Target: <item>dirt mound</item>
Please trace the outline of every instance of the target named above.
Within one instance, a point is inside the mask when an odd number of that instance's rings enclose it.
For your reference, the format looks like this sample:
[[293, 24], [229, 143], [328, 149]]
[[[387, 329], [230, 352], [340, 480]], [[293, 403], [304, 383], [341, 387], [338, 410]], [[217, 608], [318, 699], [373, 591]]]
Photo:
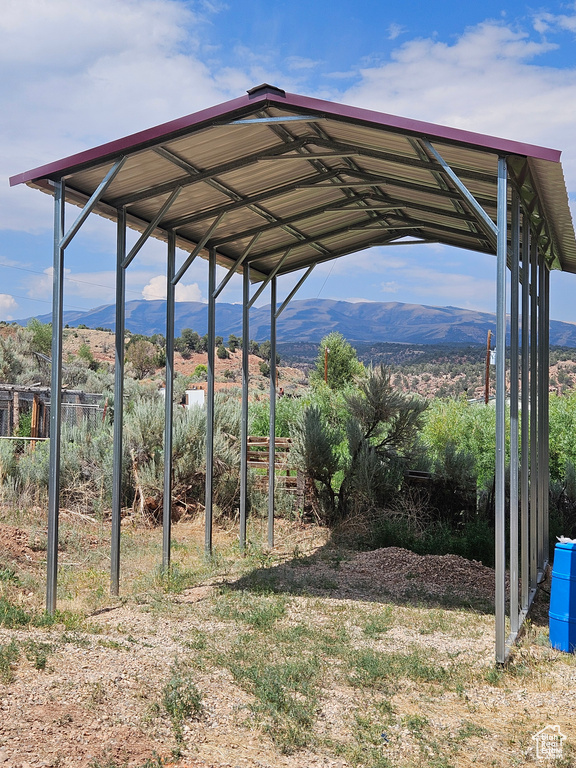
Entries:
[[39, 561], [42, 557], [42, 545], [38, 537], [31, 537], [29, 533], [22, 530], [14, 526], [0, 524], [0, 551], [5, 558], [9, 561], [16, 562], [22, 565], [30, 564]]
[[495, 578], [494, 570], [476, 561], [471, 561], [456, 555], [420, 555], [400, 547], [390, 547], [357, 554], [340, 568], [339, 580], [350, 585], [361, 585], [368, 588], [372, 591], [383, 590], [390, 595], [398, 598], [419, 592], [429, 596], [439, 596], [450, 595], [461, 598], [470, 598], [489, 602], [494, 600]]

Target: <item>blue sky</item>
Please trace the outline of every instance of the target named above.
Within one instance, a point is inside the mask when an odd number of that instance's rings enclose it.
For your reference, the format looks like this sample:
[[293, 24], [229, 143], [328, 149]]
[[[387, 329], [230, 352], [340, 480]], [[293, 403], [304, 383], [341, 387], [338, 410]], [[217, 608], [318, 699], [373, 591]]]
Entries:
[[[341, 0], [196, 0], [3, 0], [0, 31], [0, 319], [16, 319], [51, 311], [52, 203], [49, 197], [25, 187], [8, 188], [8, 176], [240, 95], [260, 82], [270, 82], [290, 91], [560, 149], [573, 212], [576, 208], [576, 2], [535, 4], [488, 0], [482, 3], [367, 0], [357, 3]], [[318, 266], [297, 297], [411, 302], [494, 311], [494, 258], [440, 246], [396, 247], [377, 254], [368, 251]], [[92, 217], [66, 253], [65, 309], [87, 309], [114, 301], [114, 225]], [[165, 246], [152, 240], [128, 270], [128, 299], [163, 298]], [[576, 275], [552, 274], [552, 318], [576, 322]], [[178, 300], [206, 300], [206, 263], [195, 263], [179, 287]], [[240, 300], [239, 280], [232, 280], [221, 300]], [[289, 292], [295, 278], [284, 278], [279, 285], [280, 294]]]

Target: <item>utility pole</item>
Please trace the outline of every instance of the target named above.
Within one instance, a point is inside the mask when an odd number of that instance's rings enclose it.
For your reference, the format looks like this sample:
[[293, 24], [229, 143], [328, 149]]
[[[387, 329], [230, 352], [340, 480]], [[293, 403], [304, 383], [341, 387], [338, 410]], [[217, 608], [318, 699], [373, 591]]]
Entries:
[[328, 356], [329, 350], [326, 346], [325, 348], [324, 365], [324, 380], [326, 384], [327, 382], [328, 366]]
[[488, 404], [489, 400], [489, 385], [490, 373], [491, 339], [492, 334], [491, 330], [488, 330], [487, 341], [486, 363], [485, 372], [485, 404]]

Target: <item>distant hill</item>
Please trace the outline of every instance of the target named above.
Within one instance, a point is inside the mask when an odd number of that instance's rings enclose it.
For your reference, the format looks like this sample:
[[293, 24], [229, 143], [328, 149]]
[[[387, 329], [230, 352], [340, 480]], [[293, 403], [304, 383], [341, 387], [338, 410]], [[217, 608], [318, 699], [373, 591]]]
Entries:
[[[485, 344], [489, 328], [495, 333], [496, 319], [494, 314], [453, 307], [440, 307], [394, 302], [349, 302], [324, 299], [293, 300], [279, 318], [277, 330], [278, 341], [318, 343], [328, 332], [337, 331], [353, 343], [391, 342], [417, 344]], [[126, 326], [131, 332], [144, 334], [165, 333], [166, 301], [135, 300], [126, 303]], [[191, 328], [203, 336], [207, 331], [207, 305], [199, 302], [180, 302], [176, 304], [175, 319], [176, 336], [185, 328]], [[115, 329], [115, 305], [106, 305], [84, 312], [64, 312], [64, 322], [72, 326], [83, 324], [90, 328], [101, 327]], [[231, 334], [241, 335], [242, 305], [218, 303], [216, 315], [216, 333], [226, 338]], [[258, 341], [270, 338], [270, 306], [253, 308], [250, 313], [250, 337]], [[550, 344], [557, 346], [576, 347], [576, 324], [557, 321], [550, 321]], [[43, 322], [51, 322], [51, 314], [38, 317]]]

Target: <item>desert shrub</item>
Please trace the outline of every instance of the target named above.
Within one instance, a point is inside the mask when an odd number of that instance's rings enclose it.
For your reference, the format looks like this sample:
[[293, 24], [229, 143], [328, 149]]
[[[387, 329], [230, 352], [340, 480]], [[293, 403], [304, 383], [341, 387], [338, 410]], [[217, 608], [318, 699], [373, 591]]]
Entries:
[[30, 338], [30, 346], [32, 351], [41, 353], [48, 356], [51, 354], [52, 336], [52, 324], [43, 324], [36, 318], [32, 318], [28, 323], [27, 327]]
[[0, 488], [9, 477], [13, 477], [17, 468], [16, 445], [16, 441], [8, 441], [0, 440]]
[[347, 415], [342, 435], [342, 424], [324, 416], [323, 407], [314, 402], [305, 408], [294, 429], [294, 454], [302, 470], [315, 484], [319, 502], [320, 519], [329, 524], [333, 524], [362, 509], [384, 506], [400, 488], [405, 466], [414, 447], [426, 403], [418, 398], [406, 395], [393, 389], [386, 368], [368, 369], [365, 377], [357, 380], [356, 387], [346, 392], [343, 398]]
[[[302, 400], [295, 398], [287, 397], [277, 398], [276, 406], [275, 429], [275, 433], [277, 437], [291, 437], [293, 426], [305, 404]], [[249, 408], [249, 431], [251, 435], [269, 436], [269, 401], [262, 400], [250, 403]]]
[[156, 365], [156, 355], [157, 351], [154, 345], [144, 338], [135, 338], [130, 340], [126, 348], [126, 361], [131, 364], [136, 378], [143, 379], [148, 375], [154, 373]]
[[85, 362], [90, 370], [96, 371], [98, 368], [98, 362], [94, 358], [93, 354], [90, 347], [87, 343], [82, 343], [78, 351], [78, 357]]
[[[127, 419], [125, 429], [132, 470], [132, 482], [134, 486], [134, 506], [144, 515], [159, 519], [162, 510], [164, 461], [163, 450], [164, 418], [164, 403], [157, 399], [153, 401], [143, 400], [134, 404]], [[204, 501], [206, 466], [205, 459], [206, 413], [204, 409], [198, 408], [186, 409], [176, 406], [174, 412], [173, 445], [173, 493], [180, 507], [188, 508]], [[214, 502], [222, 513], [231, 514], [237, 504], [238, 486], [240, 411], [239, 403], [230, 397], [219, 394], [215, 399], [215, 416], [213, 478]]]
[[450, 441], [444, 447], [442, 453], [438, 452], [433, 467], [432, 477], [427, 486], [428, 501], [435, 520], [446, 522], [453, 526], [462, 526], [476, 516], [477, 485], [476, 461], [473, 454], [464, 450], [459, 450], [454, 442]]
[[562, 535], [572, 537], [576, 536], [576, 466], [568, 459], [560, 478], [551, 477], [549, 490], [550, 512], [550, 544], [552, 548], [556, 541], [556, 537]]
[[553, 394], [549, 395], [550, 417], [549, 443], [550, 449], [550, 476], [552, 481], [563, 481], [568, 463], [576, 467], [576, 445], [574, 439], [576, 427], [576, 390], [568, 394], [560, 396]]
[[207, 371], [208, 373], [207, 365], [203, 364], [198, 364], [195, 368], [193, 374], [194, 377], [203, 380], [207, 379]]
[[16, 338], [13, 334], [9, 336], [0, 338], [0, 381], [5, 382], [17, 382], [25, 367], [25, 362]]
[[113, 461], [113, 444], [112, 425], [109, 421], [96, 423], [84, 420], [76, 424], [64, 424], [62, 432], [60, 478], [61, 497], [64, 503], [77, 505], [87, 512], [101, 512], [103, 508], [111, 504], [112, 488], [111, 484]]
[[333, 332], [322, 338], [311, 379], [313, 384], [324, 382], [325, 372], [327, 379], [326, 383], [332, 389], [341, 389], [353, 380], [357, 376], [362, 375], [364, 367], [357, 357], [356, 351], [346, 340], [343, 335], [337, 332]]
[[[455, 450], [461, 454], [468, 454], [474, 456], [474, 468], [477, 475], [479, 488], [489, 486], [493, 481], [495, 465], [495, 408], [477, 403], [470, 403], [462, 399], [436, 399], [431, 402], [425, 417], [422, 433], [422, 440], [434, 463], [446, 456], [447, 445], [452, 444]], [[507, 438], [506, 451], [509, 459], [509, 442]]]
[[34, 451], [26, 450], [19, 457], [17, 469], [17, 476], [21, 490], [31, 496], [38, 502], [47, 494], [49, 479], [49, 444], [47, 441], [38, 443]]
[[30, 437], [31, 435], [32, 414], [31, 411], [20, 411], [19, 417], [18, 426], [14, 433], [15, 436], [24, 437]]

